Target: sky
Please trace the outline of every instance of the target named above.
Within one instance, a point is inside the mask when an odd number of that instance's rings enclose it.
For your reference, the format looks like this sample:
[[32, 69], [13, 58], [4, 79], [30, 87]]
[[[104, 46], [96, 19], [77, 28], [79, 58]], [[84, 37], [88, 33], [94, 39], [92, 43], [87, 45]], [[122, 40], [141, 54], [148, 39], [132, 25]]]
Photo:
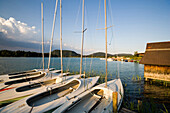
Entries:
[[[114, 54], [119, 53], [132, 53], [132, 54], [136, 51], [141, 52], [145, 52], [146, 44], [150, 42], [170, 41], [170, 0], [107, 0], [107, 26], [114, 26], [107, 29], [108, 36], [107, 40], [108, 48], [108, 53]], [[41, 52], [41, 1], [44, 5], [44, 34], [45, 52], [49, 52], [50, 43], [52, 28], [55, 6], [55, 0], [0, 0], [0, 49], [32, 51]], [[104, 12], [104, 0], [85, 0], [85, 28], [87, 28], [87, 31], [85, 31], [84, 44], [84, 54], [88, 54], [96, 52], [105, 52], [105, 31], [103, 28], [105, 27]], [[64, 50], [72, 50], [80, 54], [81, 46], [81, 35], [80, 31], [82, 30], [82, 0], [62, 0], [62, 37], [63, 35], [62, 45]], [[60, 21], [59, 0], [58, 5], [57, 12], [55, 28], [54, 33], [54, 37], [52, 50], [59, 49], [60, 45]]]

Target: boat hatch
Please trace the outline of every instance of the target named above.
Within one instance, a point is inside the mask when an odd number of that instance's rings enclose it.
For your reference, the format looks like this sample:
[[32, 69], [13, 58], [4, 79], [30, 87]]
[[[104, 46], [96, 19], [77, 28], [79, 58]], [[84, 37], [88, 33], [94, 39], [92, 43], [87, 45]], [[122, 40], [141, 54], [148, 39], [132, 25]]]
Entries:
[[71, 82], [60, 87], [59, 87], [52, 89], [52, 87], [47, 87], [47, 91], [39, 94], [30, 98], [27, 100], [27, 104], [32, 107], [33, 105], [34, 107], [37, 106], [42, 105], [55, 100], [65, 96], [66, 95], [72, 92], [78, 88], [80, 84], [78, 80], [75, 80], [71, 81]]

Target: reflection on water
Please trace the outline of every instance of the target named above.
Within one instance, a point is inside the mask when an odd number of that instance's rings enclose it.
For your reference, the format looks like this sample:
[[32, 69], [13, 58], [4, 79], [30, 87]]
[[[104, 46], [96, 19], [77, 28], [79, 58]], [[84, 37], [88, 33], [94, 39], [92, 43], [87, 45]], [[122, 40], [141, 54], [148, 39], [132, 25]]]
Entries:
[[155, 84], [152, 85], [147, 82], [146, 82], [144, 86], [144, 97], [147, 98], [153, 98], [157, 100], [157, 101], [163, 103], [161, 102], [165, 103], [169, 103], [170, 101], [170, 88], [167, 87], [154, 85]]
[[[139, 101], [143, 101], [145, 99], [154, 99], [154, 102], [160, 104], [165, 103], [167, 109], [170, 109], [169, 105], [170, 103], [170, 89], [163, 86], [159, 86], [151, 85], [147, 83], [144, 82], [144, 66], [141, 64], [136, 63], [132, 62], [128, 62], [112, 61], [113, 62], [108, 62], [108, 80], [111, 80], [119, 76], [121, 79], [124, 86], [125, 97], [124, 100], [124, 107], [129, 107], [129, 105], [131, 109], [133, 108], [133, 104], [138, 106]], [[0, 74], [2, 74], [21, 71], [30, 70], [36, 68], [42, 68], [42, 59], [40, 58], [25, 58], [21, 57], [17, 58], [11, 58], [8, 57], [4, 58], [0, 58]], [[105, 72], [105, 61], [98, 58], [84, 58], [83, 61], [83, 71], [81, 72], [85, 71], [87, 76], [91, 76], [100, 75], [100, 78], [101, 77], [99, 81], [100, 83], [104, 82]], [[79, 73], [80, 59], [81, 58], [63, 58], [63, 68], [65, 71], [68, 70], [72, 73]], [[58, 69], [60, 69], [60, 58], [51, 58], [51, 67]], [[47, 68], [48, 58], [45, 58], [45, 68]]]
[[143, 94], [145, 99], [152, 99], [152, 101], [153, 101], [161, 108], [159, 109], [164, 109], [163, 104], [165, 105], [167, 110], [170, 112], [170, 88], [168, 87], [163, 86], [159, 85], [159, 86], [155, 84], [150, 84], [149, 82], [145, 82], [144, 88], [144, 92]]

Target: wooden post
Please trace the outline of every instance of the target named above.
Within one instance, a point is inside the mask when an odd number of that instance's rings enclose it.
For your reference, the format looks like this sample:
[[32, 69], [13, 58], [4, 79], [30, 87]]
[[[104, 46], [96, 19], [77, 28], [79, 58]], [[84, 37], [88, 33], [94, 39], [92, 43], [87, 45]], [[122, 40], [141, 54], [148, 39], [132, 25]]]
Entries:
[[148, 78], [145, 77], [145, 81], [148, 81]]
[[112, 94], [113, 106], [113, 112], [116, 113], [117, 113], [117, 106], [118, 94], [117, 92], [113, 92]]

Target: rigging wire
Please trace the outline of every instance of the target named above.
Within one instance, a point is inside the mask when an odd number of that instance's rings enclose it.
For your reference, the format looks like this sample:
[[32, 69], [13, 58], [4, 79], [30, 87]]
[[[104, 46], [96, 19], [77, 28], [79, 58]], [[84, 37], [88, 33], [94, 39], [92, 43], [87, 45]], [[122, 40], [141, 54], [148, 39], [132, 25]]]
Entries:
[[75, 24], [74, 26], [76, 27], [77, 24], [78, 26], [78, 18], [80, 14], [81, 2], [81, 0], [80, 1], [80, 2], [77, 14]]
[[[113, 22], [112, 9], [110, 0], [109, 1], [109, 8], [108, 6], [109, 11], [107, 11], [111, 14], [109, 14], [109, 18], [111, 23], [112, 26], [113, 24]], [[113, 32], [113, 27], [111, 27], [111, 38], [108, 44], [111, 45], [113, 37], [114, 37]]]
[[[99, 5], [97, 19], [96, 24], [96, 28], [99, 26], [97, 26], [98, 24], [99, 19], [98, 21], [99, 17], [100, 16], [101, 16], [100, 8], [101, 10], [100, 5], [101, 7], [101, 0], [99, 0]], [[89, 73], [90, 72], [89, 74], [91, 75], [92, 71], [92, 67], [93, 59], [93, 54], [92, 54], [91, 58], [90, 67]], [[96, 29], [94, 35], [94, 36], [96, 40]]]
[[[112, 51], [116, 51], [115, 52], [117, 55], [118, 58], [118, 51], [116, 50], [116, 42], [114, 36], [115, 38], [115, 31], [114, 33], [115, 29], [114, 31], [112, 27], [111, 30], [111, 40], [109, 45], [111, 45], [112, 38], [113, 40], [113, 48], [115, 48], [115, 50]], [[109, 0], [109, 7], [110, 19], [112, 26], [113, 24], [113, 16], [112, 13], [113, 15], [112, 10], [111, 1]], [[117, 69], [116, 74], [116, 78], [119, 78], [119, 62], [117, 61], [116, 65]]]

